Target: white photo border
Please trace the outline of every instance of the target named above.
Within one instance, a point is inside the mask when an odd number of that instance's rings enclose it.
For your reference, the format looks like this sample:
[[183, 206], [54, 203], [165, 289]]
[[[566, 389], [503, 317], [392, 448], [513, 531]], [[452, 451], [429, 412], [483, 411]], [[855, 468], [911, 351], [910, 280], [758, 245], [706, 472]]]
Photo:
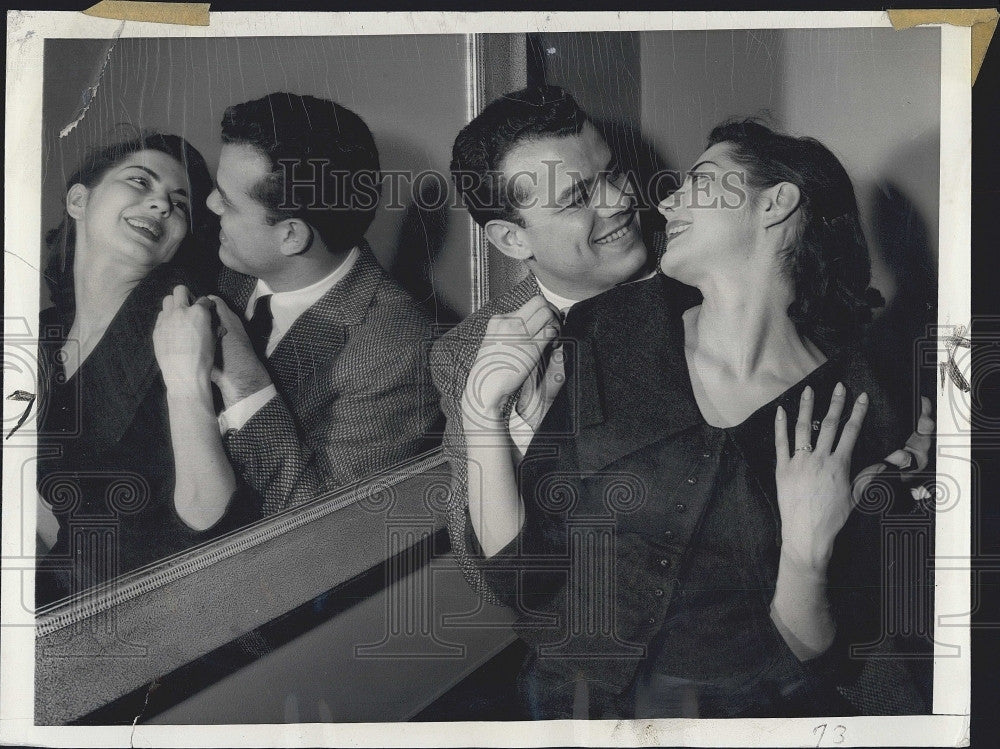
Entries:
[[[858, 746], [960, 746], [968, 743], [970, 700], [970, 558], [972, 498], [970, 438], [940, 437], [968, 432], [944, 391], [937, 402], [938, 468], [956, 479], [962, 503], [936, 518], [936, 633], [944, 644], [936, 649], [932, 716], [787, 719], [505, 722], [501, 732], [489, 723], [240, 725], [228, 726], [34, 727], [34, 621], [30, 606], [19, 600], [20, 590], [33, 591], [32, 549], [26, 549], [24, 539], [35, 536], [34, 501], [23, 506], [18, 496], [21, 468], [34, 459], [34, 437], [4, 442], [2, 583], [21, 579], [25, 584], [2, 584], [0, 737], [4, 742], [61, 746], [297, 746], [301, 745], [430, 746], [672, 745], [817, 746], [818, 725], [832, 732], [820, 745]], [[5, 169], [5, 343], [33, 334], [22, 321], [38, 319], [43, 52], [45, 38], [291, 36], [597, 31], [892, 27], [884, 12], [675, 12], [287, 13], [268, 12], [212, 13], [209, 27], [194, 27], [114, 21], [71, 12], [13, 12], [8, 13]], [[941, 79], [940, 242], [939, 325], [957, 325], [971, 321], [971, 33], [969, 28], [942, 26]], [[945, 657], [948, 646], [961, 648], [958, 657]]]

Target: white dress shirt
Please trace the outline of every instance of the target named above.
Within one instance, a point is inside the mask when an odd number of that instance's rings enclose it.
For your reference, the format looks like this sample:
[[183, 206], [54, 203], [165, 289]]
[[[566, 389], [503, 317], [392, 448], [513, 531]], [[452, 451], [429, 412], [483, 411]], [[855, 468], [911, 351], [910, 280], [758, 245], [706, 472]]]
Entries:
[[[324, 278], [303, 288], [282, 292], [273, 292], [264, 280], [259, 279], [249, 298], [244, 314], [246, 321], [252, 317], [256, 302], [261, 296], [271, 295], [270, 306], [272, 317], [272, 327], [265, 350], [266, 356], [270, 356], [298, 318], [339, 282], [346, 277], [355, 264], [360, 254], [359, 247], [354, 247], [342, 263]], [[278, 392], [272, 383], [267, 387], [237, 402], [222, 412], [218, 418], [220, 429], [223, 434], [232, 429], [239, 429]]]

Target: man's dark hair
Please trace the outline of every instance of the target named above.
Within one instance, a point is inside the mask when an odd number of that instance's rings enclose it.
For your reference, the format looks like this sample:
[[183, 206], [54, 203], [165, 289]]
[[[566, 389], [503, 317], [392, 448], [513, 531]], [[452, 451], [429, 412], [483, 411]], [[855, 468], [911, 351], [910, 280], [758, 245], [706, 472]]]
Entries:
[[291, 218], [299, 218], [314, 227], [331, 251], [342, 252], [357, 244], [373, 220], [381, 192], [380, 164], [377, 148], [371, 132], [360, 116], [335, 102], [278, 91], [259, 99], [228, 107], [222, 120], [222, 143], [253, 146], [269, 159], [272, 171], [256, 187], [251, 195], [266, 208], [273, 223]]
[[816, 139], [782, 134], [753, 119], [723, 122], [711, 131], [707, 145], [726, 144], [734, 161], [746, 170], [746, 181], [753, 194], [784, 181], [799, 187], [801, 220], [795, 241], [784, 250], [783, 269], [794, 284], [795, 297], [787, 312], [800, 331], [829, 352], [854, 342], [862, 327], [872, 320], [872, 308], [884, 304], [880, 292], [870, 287], [871, 262], [852, 183], [845, 169], [833, 153]]
[[502, 167], [506, 155], [518, 144], [538, 138], [578, 135], [588, 120], [587, 116], [568, 92], [558, 86], [543, 85], [530, 87], [504, 95], [491, 103], [458, 134], [452, 150], [451, 173], [458, 192], [473, 218], [482, 227], [490, 220], [503, 219], [524, 225], [516, 206], [519, 200], [503, 176]]

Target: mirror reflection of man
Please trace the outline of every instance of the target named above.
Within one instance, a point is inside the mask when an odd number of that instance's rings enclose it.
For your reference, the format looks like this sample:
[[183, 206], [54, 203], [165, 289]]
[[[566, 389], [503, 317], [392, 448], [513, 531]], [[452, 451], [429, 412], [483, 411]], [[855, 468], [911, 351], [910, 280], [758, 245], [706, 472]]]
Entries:
[[524, 263], [529, 273], [523, 281], [490, 301], [435, 343], [432, 353], [432, 371], [447, 421], [444, 445], [452, 463], [453, 487], [449, 521], [453, 547], [469, 581], [490, 599], [492, 595], [480, 579], [468, 551], [469, 472], [466, 460], [467, 433], [463, 421], [462, 399], [475, 392], [476, 373], [503, 369], [508, 373], [509, 394], [496, 415], [507, 424], [511, 450], [522, 457], [560, 385], [563, 353], [558, 345], [549, 347], [537, 365], [516, 354], [517, 345], [542, 345], [555, 338], [572, 305], [628, 281], [650, 276], [653, 268], [641, 235], [634, 189], [605, 140], [568, 92], [556, 86], [537, 86], [510, 93], [491, 103], [458, 134], [453, 149], [452, 174], [456, 187], [474, 220], [483, 228], [494, 250]]
[[223, 406], [217, 427], [235, 472], [262, 500], [263, 514], [277, 512], [386, 469], [429, 448], [426, 437], [440, 417], [424, 354], [431, 326], [410, 296], [382, 271], [363, 235], [374, 218], [379, 196], [379, 157], [371, 131], [358, 115], [332, 101], [284, 93], [276, 93], [228, 108], [222, 122], [222, 147], [215, 188], [207, 206], [220, 217], [220, 258], [226, 267], [220, 281], [220, 296], [190, 304], [178, 293], [169, 312], [204, 335], [214, 305], [221, 337], [220, 352], [210, 377], [220, 390]]

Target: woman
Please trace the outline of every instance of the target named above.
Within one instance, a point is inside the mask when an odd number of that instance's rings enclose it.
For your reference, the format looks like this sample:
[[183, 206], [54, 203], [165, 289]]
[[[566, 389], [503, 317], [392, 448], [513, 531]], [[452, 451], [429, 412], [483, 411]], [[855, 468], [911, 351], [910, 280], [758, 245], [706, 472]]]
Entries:
[[[869, 288], [870, 266], [851, 182], [836, 158], [816, 140], [785, 137], [751, 121], [718, 127], [681, 188], [660, 207], [668, 221], [661, 271], [701, 290], [703, 304], [677, 315], [662, 277], [622, 286], [574, 307], [563, 331], [567, 351], [553, 354], [568, 376], [517, 474], [504, 440], [501, 406], [528, 376], [536, 376], [557, 322], [542, 303], [512, 322], [527, 334], [532, 373], [473, 368], [466, 391], [471, 528], [483, 554], [482, 567], [498, 593], [520, 609], [519, 633], [534, 649], [521, 674], [522, 691], [533, 717], [712, 717], [826, 715], [859, 711], [842, 696], [859, 683], [862, 659], [848, 655], [849, 645], [879, 645], [880, 544], [878, 508], [853, 509], [850, 478], [900, 445], [906, 434], [853, 344], [881, 296]], [[929, 432], [926, 414], [917, 431]]]
[[153, 330], [164, 298], [180, 284], [203, 286], [214, 270], [214, 256], [201, 241], [212, 235], [212, 216], [203, 206], [213, 184], [203, 157], [181, 137], [145, 132], [131, 139], [93, 151], [67, 182], [64, 221], [47, 238], [53, 255], [46, 274], [54, 306], [43, 311], [40, 378], [38, 491], [58, 521], [58, 536], [50, 552], [38, 562], [36, 597], [40, 606], [189, 547], [220, 519], [218, 514], [205, 515], [205, 497], [231, 496], [235, 485], [232, 472], [221, 450], [192, 441], [192, 421], [215, 417], [210, 393], [192, 393], [170, 372], [184, 355], [212, 363], [215, 341], [158, 340], [154, 351]]

